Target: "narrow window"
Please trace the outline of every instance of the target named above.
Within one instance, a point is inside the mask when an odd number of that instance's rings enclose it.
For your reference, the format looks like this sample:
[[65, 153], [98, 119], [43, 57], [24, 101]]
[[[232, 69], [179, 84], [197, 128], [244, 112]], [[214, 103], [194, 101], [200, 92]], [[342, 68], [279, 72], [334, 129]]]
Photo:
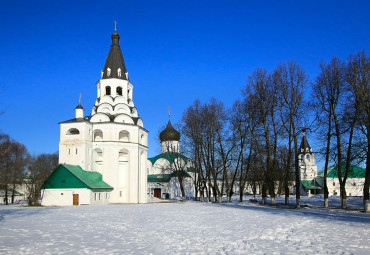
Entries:
[[120, 191], [120, 197], [122, 197], [122, 191]]
[[101, 193], [99, 193], [99, 200], [101, 200]]
[[112, 87], [108, 86], [106, 88], [106, 95], [111, 95], [111, 88]]
[[108, 193], [106, 193], [106, 197], [104, 198], [108, 199]]
[[76, 155], [78, 153], [78, 149], [76, 147]]
[[97, 199], [97, 194], [95, 192], [95, 202]]
[[109, 77], [111, 73], [111, 69], [109, 68], [107, 68], [107, 76]]
[[333, 186], [335, 186], [335, 182], [333, 182]]
[[70, 156], [70, 149], [68, 149], [68, 153]]
[[122, 87], [117, 87], [116, 90], [117, 95], [120, 95], [121, 97], [122, 93]]
[[121, 68], [118, 68], [117, 73], [118, 73], [118, 77], [121, 77]]

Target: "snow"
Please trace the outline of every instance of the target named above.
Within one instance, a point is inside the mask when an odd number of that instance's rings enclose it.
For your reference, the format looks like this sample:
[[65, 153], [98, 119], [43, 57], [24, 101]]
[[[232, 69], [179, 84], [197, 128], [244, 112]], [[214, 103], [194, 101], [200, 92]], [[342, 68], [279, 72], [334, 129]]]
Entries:
[[[305, 207], [299, 210], [248, 203], [224, 203], [220, 204], [193, 202], [154, 203], [161, 200], [153, 200], [148, 204], [135, 204], [53, 207], [0, 206], [0, 254], [370, 254], [370, 215], [354, 210], [347, 211], [336, 209], [327, 209], [316, 207]], [[320, 201], [320, 196], [301, 200], [308, 204], [314, 204]]]

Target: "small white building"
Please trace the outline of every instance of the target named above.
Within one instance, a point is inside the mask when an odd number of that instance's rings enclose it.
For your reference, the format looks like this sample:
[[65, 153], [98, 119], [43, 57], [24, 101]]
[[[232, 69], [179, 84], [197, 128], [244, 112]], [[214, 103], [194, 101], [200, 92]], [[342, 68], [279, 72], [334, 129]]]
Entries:
[[103, 181], [101, 173], [85, 171], [80, 167], [66, 164], [60, 164], [53, 172], [45, 182], [42, 187], [41, 194], [42, 205], [47, 206], [56, 206], [79, 205], [101, 204], [105, 204], [109, 203], [110, 194], [113, 188]]
[[189, 158], [180, 153], [180, 133], [174, 129], [169, 119], [169, 121], [165, 129], [160, 133], [161, 149], [162, 153], [154, 157], [148, 159], [147, 165], [148, 171], [148, 197], [167, 198], [174, 198], [182, 196], [178, 177], [181, 173], [186, 198], [191, 199], [195, 197], [194, 180], [195, 174], [196, 174]]
[[[345, 185], [347, 196], [363, 196], [363, 190], [364, 186], [366, 169], [354, 165], [350, 165], [347, 180]], [[335, 195], [340, 196], [340, 186], [338, 178], [338, 167], [339, 166], [335, 165], [328, 168], [327, 175], [327, 184], [329, 195]], [[324, 171], [321, 171], [315, 181], [317, 183], [324, 188]], [[344, 175], [346, 166], [344, 162], [342, 165], [342, 178]]]

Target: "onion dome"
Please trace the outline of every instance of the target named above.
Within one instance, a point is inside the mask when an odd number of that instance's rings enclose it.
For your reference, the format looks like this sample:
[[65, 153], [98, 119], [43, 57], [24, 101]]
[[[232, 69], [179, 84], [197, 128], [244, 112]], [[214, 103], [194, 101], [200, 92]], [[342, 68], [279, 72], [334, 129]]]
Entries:
[[128, 77], [126, 77], [127, 70], [125, 64], [121, 50], [119, 44], [120, 35], [115, 31], [114, 31], [111, 36], [112, 42], [103, 70], [102, 71], [102, 79], [115, 78], [119, 79], [128, 80]]
[[171, 120], [169, 120], [167, 125], [165, 129], [161, 132], [159, 137], [161, 141], [161, 142], [166, 141], [179, 141], [180, 139], [180, 133], [174, 129], [170, 121]]

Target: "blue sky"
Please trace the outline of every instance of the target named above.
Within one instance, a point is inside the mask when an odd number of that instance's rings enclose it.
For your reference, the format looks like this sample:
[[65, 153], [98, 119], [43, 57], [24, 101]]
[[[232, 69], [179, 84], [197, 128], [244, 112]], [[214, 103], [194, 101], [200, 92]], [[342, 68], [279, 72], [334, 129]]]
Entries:
[[59, 122], [74, 118], [74, 109], [78, 102], [78, 97], [82, 92], [82, 104], [89, 115], [96, 96], [96, 82], [100, 77], [111, 42], [110, 36], [114, 29], [114, 19], [118, 22], [117, 27], [121, 38], [120, 43], [131, 81], [135, 86], [133, 99], [145, 126], [149, 131], [149, 157], [159, 152], [157, 135], [160, 128], [168, 122], [167, 107], [171, 106], [171, 119], [174, 123], [180, 120], [183, 111], [196, 99], [207, 101], [212, 97], [222, 100], [228, 108], [241, 96], [240, 89], [245, 86], [248, 75], [258, 66], [271, 70], [281, 61], [295, 60], [304, 67], [312, 82], [318, 72], [318, 66], [322, 60], [328, 61], [334, 55], [344, 59], [362, 49], [370, 50], [370, 1], [217, 1], [180, 1], [1, 1], [0, 30], [0, 87], [3, 91], [0, 97], [0, 109], [6, 112], [0, 118], [0, 130], [26, 145], [32, 154], [51, 153], [58, 150], [59, 134]]

